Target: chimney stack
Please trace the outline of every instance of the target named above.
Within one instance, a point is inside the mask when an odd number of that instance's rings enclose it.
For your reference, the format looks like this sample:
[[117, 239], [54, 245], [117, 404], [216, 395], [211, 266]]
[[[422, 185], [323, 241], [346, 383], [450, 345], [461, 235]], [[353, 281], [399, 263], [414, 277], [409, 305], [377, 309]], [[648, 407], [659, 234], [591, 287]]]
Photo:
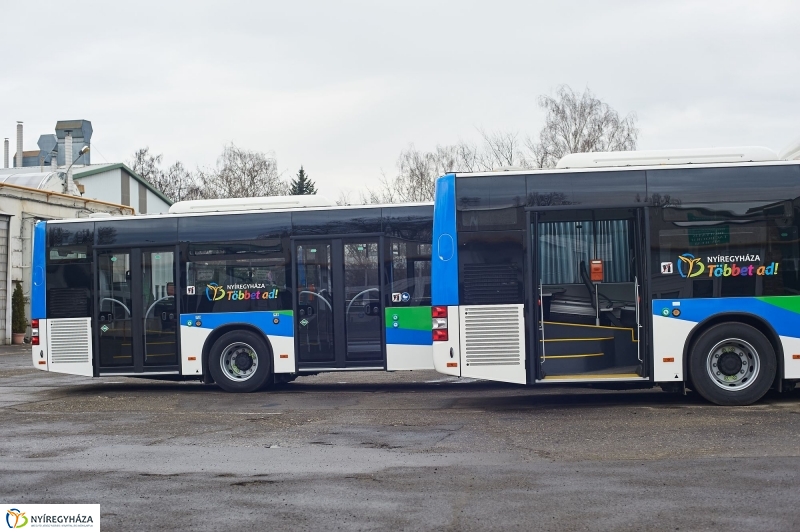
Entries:
[[8, 168], [9, 166], [9, 139], [5, 137], [4, 142], [4, 168]]
[[21, 168], [23, 165], [23, 122], [19, 121], [17, 123], [17, 150], [16, 154], [15, 167]]
[[73, 189], [72, 181], [72, 170], [71, 166], [73, 161], [72, 132], [68, 130], [65, 133], [65, 163], [68, 169], [67, 171], [66, 180], [64, 185], [66, 194], [70, 194]]

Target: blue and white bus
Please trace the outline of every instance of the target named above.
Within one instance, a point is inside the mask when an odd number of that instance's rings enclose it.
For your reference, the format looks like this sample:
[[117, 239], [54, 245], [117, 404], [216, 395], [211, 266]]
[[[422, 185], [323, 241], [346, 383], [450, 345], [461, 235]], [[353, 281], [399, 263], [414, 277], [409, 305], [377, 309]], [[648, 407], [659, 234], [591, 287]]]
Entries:
[[434, 213], [432, 285], [434, 360], [437, 371], [451, 375], [533, 385], [556, 383], [596, 383], [623, 388], [656, 386], [675, 391], [694, 390], [711, 402], [724, 405], [744, 405], [758, 400], [771, 388], [788, 391], [800, 377], [800, 161], [783, 161], [766, 148], [733, 148], [729, 149], [575, 154], [563, 158], [554, 170], [448, 174], [437, 180]]
[[432, 205], [334, 207], [315, 196], [180, 202], [163, 215], [92, 218], [39, 222], [34, 231], [31, 309], [33, 366], [41, 370], [98, 377], [119, 375], [168, 379], [196, 379], [216, 383], [225, 390], [247, 392], [292, 380], [297, 376], [327, 371], [400, 370], [431, 369], [430, 289]]

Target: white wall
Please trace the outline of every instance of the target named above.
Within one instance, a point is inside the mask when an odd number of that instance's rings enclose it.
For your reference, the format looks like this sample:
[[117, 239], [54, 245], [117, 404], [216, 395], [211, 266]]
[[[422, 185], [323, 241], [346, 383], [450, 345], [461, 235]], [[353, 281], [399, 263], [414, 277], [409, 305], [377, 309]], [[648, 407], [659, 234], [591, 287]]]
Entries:
[[[139, 182], [122, 169], [118, 168], [112, 170], [80, 178], [76, 182], [84, 185], [85, 189], [83, 197], [115, 203], [121, 203], [121, 176], [128, 176], [130, 187], [130, 201], [128, 205], [134, 208], [137, 214], [141, 214], [139, 210]], [[147, 198], [147, 214], [167, 213], [170, 205], [147, 188], [146, 190]]]
[[[76, 183], [81, 184], [85, 187], [85, 191], [82, 197], [115, 203], [121, 203], [121, 174], [124, 172], [118, 168], [113, 170], [79, 178]], [[132, 185], [131, 192], [131, 198], [133, 201], [133, 191], [134, 187]], [[135, 202], [130, 205], [137, 205]], [[125, 173], [126, 177], [129, 174]]]

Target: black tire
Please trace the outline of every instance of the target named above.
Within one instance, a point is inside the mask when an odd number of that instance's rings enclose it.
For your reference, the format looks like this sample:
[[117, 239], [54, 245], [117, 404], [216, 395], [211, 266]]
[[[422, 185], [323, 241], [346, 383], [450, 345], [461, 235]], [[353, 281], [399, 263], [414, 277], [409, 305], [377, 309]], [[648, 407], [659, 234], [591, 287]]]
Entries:
[[[208, 363], [209, 371], [215, 382], [225, 391], [245, 393], [252, 392], [268, 387], [271, 383], [272, 353], [262, 337], [250, 331], [244, 330], [238, 330], [226, 333], [216, 340], [210, 349]], [[223, 369], [221, 360], [224, 354], [229, 362], [227, 371]], [[248, 355], [250, 359], [250, 367], [246, 366]], [[236, 373], [242, 374], [237, 378]], [[236, 361], [241, 357], [241, 362]]]
[[700, 395], [709, 401], [718, 405], [735, 406], [752, 404], [762, 398], [773, 384], [777, 370], [777, 361], [774, 347], [761, 332], [749, 325], [729, 322], [716, 325], [703, 332], [694, 345], [690, 354], [689, 370], [693, 387]]

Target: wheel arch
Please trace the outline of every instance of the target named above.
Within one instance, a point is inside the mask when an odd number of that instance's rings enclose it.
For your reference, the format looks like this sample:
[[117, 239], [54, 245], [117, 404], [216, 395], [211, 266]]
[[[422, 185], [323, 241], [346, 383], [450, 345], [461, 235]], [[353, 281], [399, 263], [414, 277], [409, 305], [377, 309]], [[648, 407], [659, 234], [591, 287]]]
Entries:
[[203, 382], [209, 384], [214, 382], [209, 370], [208, 361], [209, 363], [210, 350], [214, 343], [223, 335], [229, 332], [237, 330], [246, 330], [254, 333], [263, 339], [268, 348], [271, 361], [271, 371], [274, 371], [275, 364], [274, 355], [274, 350], [268, 336], [259, 328], [249, 323], [239, 322], [225, 324], [213, 329], [203, 344], [202, 355]]
[[784, 373], [784, 356], [783, 347], [778, 334], [768, 322], [761, 317], [754, 314], [742, 312], [724, 312], [709, 317], [697, 324], [690, 333], [684, 346], [683, 361], [683, 367], [684, 375], [691, 379], [689, 367], [689, 357], [696, 342], [705, 331], [718, 324], [736, 322], [743, 323], [749, 325], [758, 330], [767, 338], [775, 351], [777, 362], [776, 381], [782, 381]]

